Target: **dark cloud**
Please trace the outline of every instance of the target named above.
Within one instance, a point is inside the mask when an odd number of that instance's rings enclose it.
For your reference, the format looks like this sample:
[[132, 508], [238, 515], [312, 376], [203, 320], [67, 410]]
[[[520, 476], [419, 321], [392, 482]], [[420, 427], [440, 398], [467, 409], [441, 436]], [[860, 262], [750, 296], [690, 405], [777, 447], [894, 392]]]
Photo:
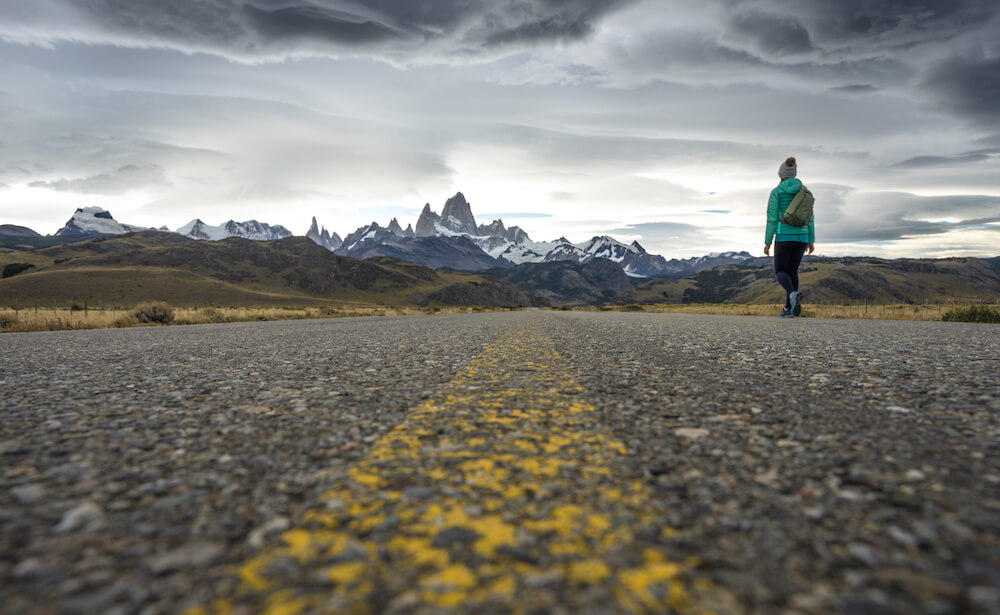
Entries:
[[877, 92], [881, 88], [868, 84], [852, 84], [848, 85], [838, 86], [830, 88], [831, 92], [853, 95], [867, 94]]
[[787, 56], [808, 53], [814, 49], [808, 32], [793, 15], [778, 15], [756, 11], [735, 13], [730, 19], [725, 32], [725, 42], [735, 44], [754, 55], [779, 59]]
[[816, 2], [806, 3], [789, 0], [774, 0], [774, 4], [784, 13], [798, 16], [809, 30], [816, 45], [830, 50], [848, 47], [861, 54], [876, 49], [889, 49], [904, 50], [918, 44], [945, 41], [961, 34], [982, 29], [986, 23], [1000, 12], [1000, 6], [995, 2], [980, 0], [839, 0], [835, 2]]
[[246, 18], [246, 24], [265, 39], [278, 40], [314, 39], [320, 41], [328, 41], [346, 45], [359, 45], [385, 42], [408, 37], [405, 33], [398, 29], [381, 22], [343, 11], [326, 9], [316, 6], [294, 6], [270, 10], [247, 5], [240, 10]]
[[162, 168], [155, 164], [127, 165], [112, 171], [89, 177], [73, 179], [62, 179], [51, 181], [33, 181], [28, 186], [82, 194], [95, 194], [114, 195], [123, 194], [134, 189], [146, 187], [162, 187], [170, 185]]
[[66, 0], [34, 6], [0, 6], [0, 36], [20, 42], [47, 43], [65, 41], [176, 49], [187, 52], [207, 52], [242, 61], [281, 59], [291, 55], [333, 55], [362, 52], [402, 61], [485, 55], [499, 48], [578, 39], [591, 34], [598, 19], [635, 0], [399, 0], [370, 0], [363, 3], [346, 0], [289, 0], [281, 3], [256, 0]]
[[904, 169], [921, 168], [981, 162], [996, 159], [1000, 154], [1000, 149], [984, 149], [959, 154], [952, 156], [926, 155], [913, 157], [892, 165], [893, 168], [900, 168]]
[[1000, 118], [1000, 58], [982, 59], [955, 58], [942, 64], [930, 73], [924, 84], [927, 91], [938, 100], [942, 106], [959, 115], [994, 127]]

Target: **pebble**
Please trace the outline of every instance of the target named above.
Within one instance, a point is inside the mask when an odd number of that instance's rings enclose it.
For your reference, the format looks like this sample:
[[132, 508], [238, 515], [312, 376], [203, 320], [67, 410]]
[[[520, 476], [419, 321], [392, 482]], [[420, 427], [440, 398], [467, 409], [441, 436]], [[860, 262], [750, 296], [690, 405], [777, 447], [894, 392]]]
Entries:
[[26, 505], [32, 505], [41, 501], [45, 493], [43, 485], [33, 484], [15, 487], [10, 490], [10, 495], [13, 500], [19, 504]]
[[71, 532], [80, 530], [87, 531], [91, 531], [96, 529], [104, 523], [104, 514], [100, 507], [94, 502], [88, 501], [79, 504], [64, 514], [59, 523], [55, 528], [55, 532], [60, 533]]

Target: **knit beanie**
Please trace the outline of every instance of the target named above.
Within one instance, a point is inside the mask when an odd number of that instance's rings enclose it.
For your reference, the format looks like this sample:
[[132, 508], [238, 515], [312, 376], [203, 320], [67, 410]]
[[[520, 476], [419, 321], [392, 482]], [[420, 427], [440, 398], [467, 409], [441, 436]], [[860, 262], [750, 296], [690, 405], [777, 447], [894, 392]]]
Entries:
[[778, 174], [780, 179], [783, 180], [796, 177], [797, 173], [797, 165], [795, 157], [788, 157], [779, 167]]

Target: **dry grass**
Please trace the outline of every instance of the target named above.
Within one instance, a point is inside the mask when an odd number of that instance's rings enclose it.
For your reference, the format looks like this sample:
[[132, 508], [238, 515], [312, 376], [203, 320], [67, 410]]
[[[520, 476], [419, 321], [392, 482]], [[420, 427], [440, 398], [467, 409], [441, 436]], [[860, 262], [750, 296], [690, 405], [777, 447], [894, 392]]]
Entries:
[[[174, 318], [170, 325], [180, 325], [332, 318], [368, 316], [390, 316], [424, 314], [449, 314], [488, 311], [484, 308], [445, 307], [441, 308], [398, 307], [358, 305], [314, 308], [289, 307], [285, 308], [223, 307], [195, 308], [172, 308]], [[134, 308], [72, 310], [67, 308], [47, 309], [22, 309], [0, 308], [0, 332], [24, 332], [95, 329], [161, 325], [140, 323], [134, 316]]]
[[[915, 304], [866, 304], [862, 302], [851, 305], [839, 304], [804, 304], [801, 316], [806, 317], [841, 319], [939, 321], [944, 313], [956, 306], [964, 306], [965, 302], [958, 303], [948, 302]], [[651, 304], [573, 308], [584, 311], [637, 311], [655, 313], [681, 313], [768, 316], [777, 316], [782, 308], [780, 304]]]

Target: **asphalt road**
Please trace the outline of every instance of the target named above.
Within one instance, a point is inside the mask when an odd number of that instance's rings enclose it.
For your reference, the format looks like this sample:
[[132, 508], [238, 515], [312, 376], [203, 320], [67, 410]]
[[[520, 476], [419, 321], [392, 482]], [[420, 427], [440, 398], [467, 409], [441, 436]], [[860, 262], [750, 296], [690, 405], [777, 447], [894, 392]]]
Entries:
[[529, 311], [517, 312], [1, 335], [0, 345], [0, 613], [186, 613], [604, 613], [1000, 613], [1000, 327], [988, 325], [640, 314]]

